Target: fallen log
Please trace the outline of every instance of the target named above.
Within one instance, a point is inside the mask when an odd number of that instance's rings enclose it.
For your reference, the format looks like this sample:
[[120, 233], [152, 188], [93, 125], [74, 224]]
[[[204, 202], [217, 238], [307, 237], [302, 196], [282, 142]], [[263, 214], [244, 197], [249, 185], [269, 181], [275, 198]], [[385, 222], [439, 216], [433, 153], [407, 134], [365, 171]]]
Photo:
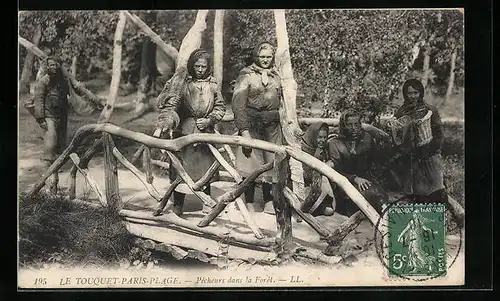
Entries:
[[159, 202], [161, 201], [161, 197], [158, 191], [152, 184], [148, 182], [145, 175], [131, 163], [126, 159], [116, 147], [114, 147], [113, 150], [113, 154], [120, 163], [134, 174], [141, 182], [143, 184], [150, 195]]
[[145, 220], [160, 222], [164, 227], [166, 222], [167, 223], [180, 227], [188, 229], [196, 232], [213, 236], [223, 239], [227, 238], [230, 241], [263, 247], [269, 247], [274, 243], [274, 239], [257, 239], [251, 236], [239, 234], [219, 227], [208, 226], [203, 228], [199, 227], [195, 224], [179, 217], [173, 213], [168, 213], [161, 216], [153, 216], [146, 212], [142, 212], [123, 209], [119, 212], [120, 216]]
[[80, 163], [80, 160], [77, 154], [73, 153], [69, 155], [69, 156], [74, 165], [77, 167], [78, 171], [82, 174], [89, 184], [89, 185], [96, 194], [102, 206], [107, 207], [107, 203], [106, 196], [99, 187], [96, 181], [91, 178], [87, 169], [84, 169], [79, 167]]

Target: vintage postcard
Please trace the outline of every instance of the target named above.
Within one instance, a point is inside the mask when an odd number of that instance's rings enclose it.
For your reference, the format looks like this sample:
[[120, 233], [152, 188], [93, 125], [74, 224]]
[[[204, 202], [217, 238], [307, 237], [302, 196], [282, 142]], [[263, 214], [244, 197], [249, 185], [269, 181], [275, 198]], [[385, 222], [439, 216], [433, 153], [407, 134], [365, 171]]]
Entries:
[[193, 288], [238, 288], [406, 286], [459, 286], [465, 284], [464, 101], [464, 9], [319, 9], [84, 11], [19, 11], [18, 289]]

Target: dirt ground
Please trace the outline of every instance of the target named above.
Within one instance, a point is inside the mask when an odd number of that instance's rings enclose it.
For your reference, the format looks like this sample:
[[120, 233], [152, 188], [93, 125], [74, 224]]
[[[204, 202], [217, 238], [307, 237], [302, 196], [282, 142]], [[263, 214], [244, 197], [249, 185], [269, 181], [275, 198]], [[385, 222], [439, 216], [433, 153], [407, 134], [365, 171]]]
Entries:
[[[19, 152], [18, 157], [19, 171], [18, 175], [20, 192], [24, 191], [39, 178], [44, 171], [40, 161], [43, 148], [42, 131], [33, 119], [22, 106], [20, 106], [19, 123]], [[356, 254], [346, 263], [342, 266], [349, 267], [349, 273], [356, 271], [360, 273], [367, 270], [379, 270], [383, 268], [376, 254], [373, 242], [373, 227], [366, 219], [345, 240], [344, 247], [346, 254]], [[139, 180], [128, 171], [120, 166], [118, 171], [120, 192], [122, 199], [130, 209], [145, 210], [149, 211], [157, 204], [148, 194]], [[298, 223], [294, 221], [293, 228], [295, 239], [306, 246], [321, 249], [326, 246], [313, 229], [304, 222]], [[123, 127], [140, 132], [151, 131], [156, 117], [156, 113], [151, 113]], [[74, 115], [70, 116], [69, 121], [68, 139], [72, 138], [76, 130], [82, 125], [96, 121], [98, 115], [96, 113], [90, 116], [85, 117]], [[91, 177], [103, 186], [104, 180], [104, 172], [102, 168], [102, 155], [90, 161], [89, 170]], [[259, 225], [269, 233], [273, 233], [276, 229], [275, 218], [264, 213], [251, 213]], [[202, 204], [191, 194], [186, 200], [185, 209], [188, 218], [198, 216]], [[95, 199], [94, 194], [82, 176], [78, 174], [77, 181], [77, 197]], [[318, 217], [319, 221], [329, 228], [334, 229], [344, 221], [346, 217], [336, 214], [331, 217]], [[130, 158], [139, 145], [117, 139], [116, 144], [125, 157]], [[156, 174], [154, 181], [155, 186], [162, 195], [169, 183], [166, 177]], [[127, 117], [127, 113], [116, 109], [110, 122], [120, 126]], [[62, 191], [67, 187], [69, 162], [62, 169], [60, 176], [60, 184]], [[447, 245], [450, 250], [457, 249], [459, 240], [456, 235], [450, 235], [447, 239]], [[229, 208], [221, 215], [221, 219], [228, 220], [234, 219], [235, 213]], [[463, 264], [463, 253], [454, 265], [458, 272]], [[215, 197], [221, 194], [223, 190], [217, 188], [213, 190]], [[261, 196], [260, 189], [256, 190], [257, 198]], [[221, 227], [226, 223], [220, 222]]]

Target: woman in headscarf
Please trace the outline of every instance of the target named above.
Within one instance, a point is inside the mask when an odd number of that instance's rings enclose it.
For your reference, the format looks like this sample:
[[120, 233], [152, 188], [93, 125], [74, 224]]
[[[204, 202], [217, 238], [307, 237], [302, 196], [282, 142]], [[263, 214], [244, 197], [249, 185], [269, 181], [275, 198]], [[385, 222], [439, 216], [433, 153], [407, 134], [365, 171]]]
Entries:
[[[265, 140], [279, 145], [283, 143], [283, 139], [279, 117], [280, 97], [282, 97], [281, 82], [278, 71], [274, 67], [275, 47], [266, 41], [257, 45], [253, 51], [253, 63], [241, 70], [235, 84], [232, 103], [236, 126], [240, 135], [244, 137]], [[238, 147], [236, 154], [236, 168], [243, 177], [247, 177], [259, 167], [273, 160], [274, 154], [256, 149]], [[262, 174], [256, 181], [262, 182], [264, 209], [267, 213], [274, 214], [274, 209], [272, 205], [272, 170]], [[247, 203], [254, 203], [255, 184], [245, 192], [245, 199]]]
[[[159, 98], [159, 104], [160, 112], [157, 127], [165, 130], [173, 130], [171, 138], [197, 133], [214, 133], [214, 126], [221, 120], [225, 113], [225, 103], [216, 79], [212, 76], [212, 61], [210, 55], [204, 50], [198, 49], [191, 54], [187, 63], [188, 75], [182, 85], [180, 98], [168, 95], [169, 89], [165, 88]], [[215, 159], [207, 145], [203, 143], [189, 145], [178, 153], [186, 171], [195, 182], [201, 178], [213, 163]], [[175, 214], [180, 215], [184, 204], [185, 194], [178, 192], [173, 192], [174, 204], [173, 210]], [[204, 192], [210, 196], [210, 183], [217, 180], [218, 173], [210, 181]], [[170, 169], [170, 180], [175, 180], [177, 174], [175, 169]]]
[[[362, 130], [361, 119], [361, 114], [355, 110], [344, 112], [341, 116], [339, 122], [339, 136], [328, 142], [328, 152], [334, 169], [346, 177], [359, 191], [372, 206], [380, 213], [382, 209], [383, 202], [387, 201], [387, 195], [380, 185], [374, 182], [371, 168], [377, 154], [376, 141], [369, 132]], [[338, 188], [334, 190], [336, 201], [336, 211], [343, 215], [349, 216], [355, 213], [358, 209], [356, 205], [350, 200], [343, 190]]]
[[[332, 199], [326, 196], [320, 204], [315, 203], [322, 192], [322, 188], [331, 190], [334, 186], [328, 179], [308, 165], [303, 164], [304, 178], [305, 186], [310, 188], [309, 192], [302, 206], [302, 211], [311, 213], [313, 216], [322, 215], [332, 215], [334, 212], [331, 207], [332, 203]], [[329, 134], [329, 128], [326, 123], [318, 122], [310, 125], [305, 132], [302, 138], [301, 149], [305, 152], [324, 162], [331, 167], [333, 167], [333, 163], [329, 158], [328, 151], [326, 147]], [[324, 187], [329, 185], [331, 187]]]
[[[444, 137], [443, 134], [442, 123], [438, 112], [435, 107], [425, 103], [424, 98], [424, 88], [421, 82], [415, 79], [410, 79], [405, 82], [403, 86], [403, 91], [404, 103], [396, 112], [393, 116], [399, 119], [404, 118], [409, 120], [408, 125], [405, 130], [402, 142], [397, 147], [402, 155], [398, 160], [395, 169], [401, 180], [403, 192], [407, 201], [442, 202], [447, 202], [447, 195], [443, 180], [443, 167], [442, 158], [440, 153]], [[420, 141], [418, 127], [422, 127], [423, 117], [432, 112], [429, 120], [432, 137], [427, 143]]]

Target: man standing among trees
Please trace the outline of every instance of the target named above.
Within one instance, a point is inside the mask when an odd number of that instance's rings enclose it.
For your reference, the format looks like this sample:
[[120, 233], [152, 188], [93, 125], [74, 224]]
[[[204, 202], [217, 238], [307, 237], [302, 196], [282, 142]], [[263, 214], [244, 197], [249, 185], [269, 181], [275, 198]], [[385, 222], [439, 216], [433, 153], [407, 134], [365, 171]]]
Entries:
[[[46, 59], [46, 74], [40, 77], [35, 86], [33, 99], [34, 105], [34, 117], [44, 131], [44, 153], [42, 159], [45, 168], [49, 168], [65, 146], [67, 133], [68, 103], [69, 86], [61, 71], [61, 63], [58, 58], [51, 56]], [[57, 192], [58, 174], [54, 173], [48, 178], [46, 183], [48, 191], [55, 193]]]

